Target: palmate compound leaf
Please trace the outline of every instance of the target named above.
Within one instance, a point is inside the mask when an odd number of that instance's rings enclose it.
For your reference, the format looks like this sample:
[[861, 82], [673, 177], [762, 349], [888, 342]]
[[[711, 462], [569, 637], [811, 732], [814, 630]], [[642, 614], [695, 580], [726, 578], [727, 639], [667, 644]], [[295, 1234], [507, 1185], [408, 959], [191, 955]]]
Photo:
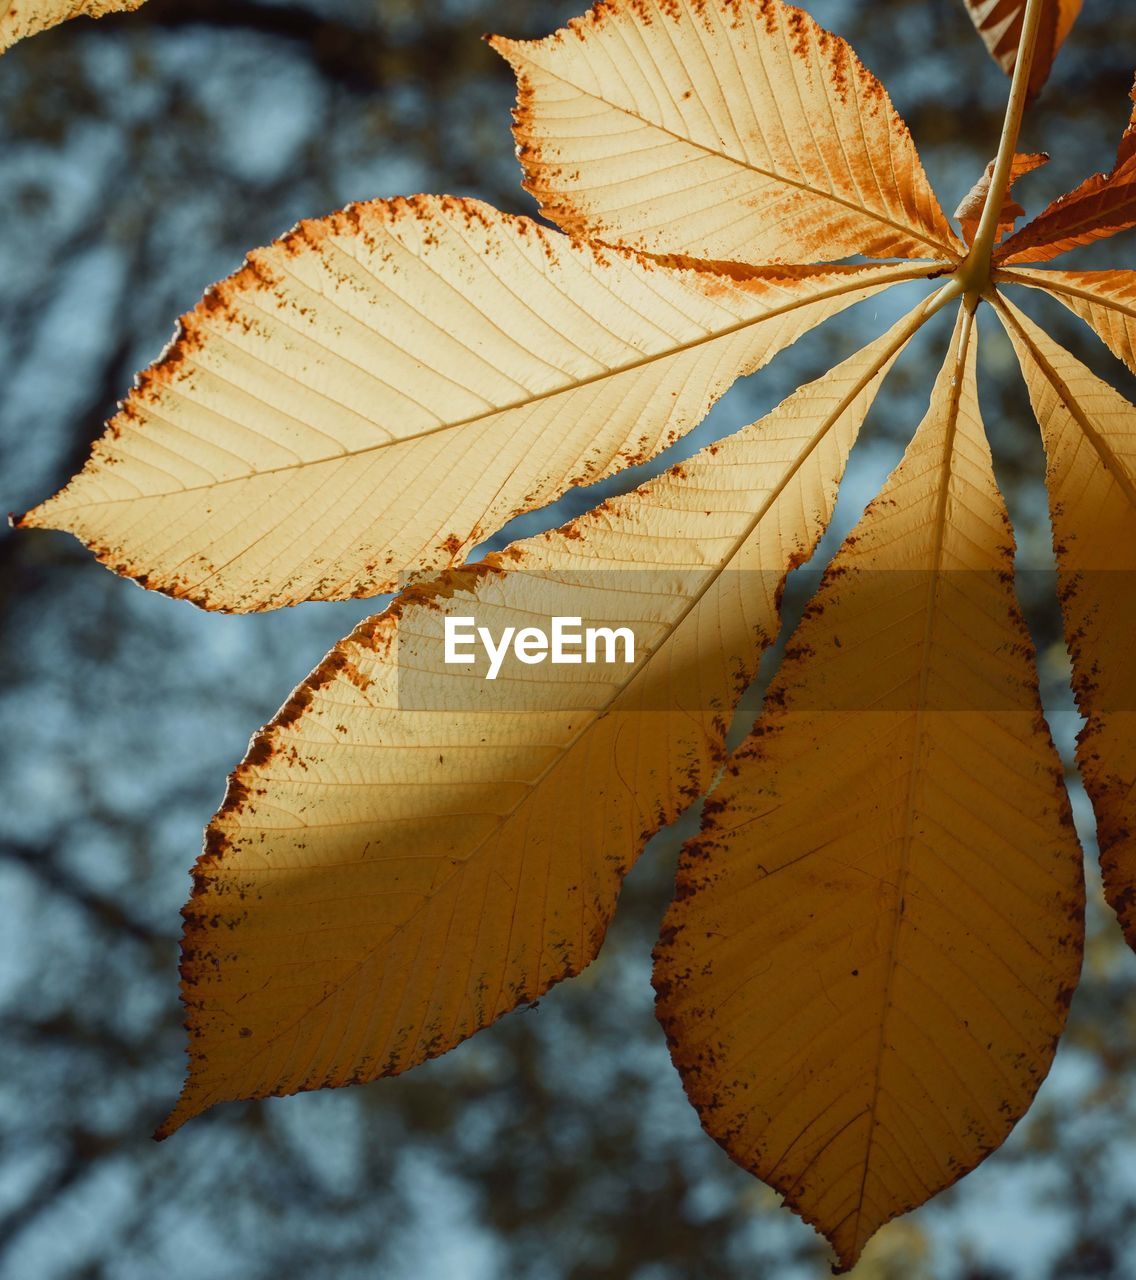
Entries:
[[1062, 607], [1078, 705], [1087, 722], [1078, 743], [1078, 765], [1096, 813], [1105, 893], [1119, 917], [1129, 943], [1136, 948], [1136, 407], [1095, 375], [1009, 303], [1001, 303], [998, 310], [1017, 351], [1043, 437]]
[[299, 226], [206, 295], [157, 364], [146, 371], [75, 480], [16, 523], [70, 530], [116, 571], [208, 608], [241, 611], [372, 594], [393, 589], [411, 575], [451, 565], [512, 516], [553, 501], [566, 490], [650, 457], [698, 422], [718, 395], [815, 325], [886, 284], [928, 271], [912, 266], [710, 270], [672, 268], [620, 250], [593, 248], [470, 199], [420, 197], [364, 204]]
[[1136, 271], [1125, 270], [1075, 272], [1046, 269], [1034, 270], [1016, 268], [997, 270], [994, 278], [996, 283], [1015, 283], [1046, 291], [1088, 324], [1130, 370], [1136, 373]]
[[[988, 50], [1007, 75], [1012, 75], [1016, 64], [1026, 9], [1027, 0], [963, 0], [969, 13]], [[1029, 97], [1035, 97], [1047, 81], [1056, 56], [1080, 14], [1083, 0], [1042, 0], [1042, 11], [1029, 79]]]
[[[913, 316], [745, 429], [648, 484], [555, 531], [519, 542], [503, 554], [409, 592], [338, 645], [252, 744], [209, 831], [186, 918], [182, 981], [191, 1035], [191, 1076], [164, 1133], [215, 1102], [341, 1084], [397, 1073], [442, 1051], [589, 963], [597, 952], [625, 875], [647, 838], [706, 788], [718, 767], [730, 712], [777, 629], [781, 585], [788, 568], [808, 557], [830, 517], [847, 454], [887, 367], [921, 318]], [[484, 670], [443, 664], [444, 617], [472, 617], [499, 637], [505, 625], [527, 625], [554, 614], [634, 628], [639, 641], [634, 666], [511, 666], [490, 685]]]
[[3, 0], [0, 16], [0, 54], [20, 40], [39, 33], [70, 19], [82, 16], [98, 18], [114, 12], [131, 11], [139, 7], [145, 0]]
[[[548, 42], [498, 45], [520, 71], [519, 140], [532, 182], [567, 229], [678, 255], [665, 259], [565, 239], [472, 202], [429, 197], [364, 205], [299, 227], [209, 294], [118, 416], [82, 477], [22, 522], [75, 528], [118, 570], [211, 607], [241, 609], [367, 593], [456, 560], [506, 518], [654, 452], [692, 425], [728, 384], [833, 312], [889, 283], [948, 271], [964, 254], [930, 191], [906, 127], [845, 44], [777, 0], [614, 0]], [[187, 914], [183, 970], [193, 1058], [190, 1082], [164, 1133], [216, 1101], [374, 1078], [430, 1057], [586, 964], [599, 945], [623, 875], [649, 834], [707, 786], [720, 762], [727, 715], [777, 626], [779, 584], [824, 528], [850, 443], [884, 368], [918, 319], [793, 398], [761, 425], [644, 490], [489, 562], [416, 587], [338, 646], [253, 743], [211, 828]], [[959, 640], [937, 586], [925, 599], [915, 703], [882, 732], [851, 744], [909, 779], [883, 778], [908, 822], [896, 840], [878, 804], [851, 839], [868, 860], [898, 856], [898, 879], [872, 870], [876, 909], [820, 880], [837, 907], [855, 903], [865, 957], [877, 987], [871, 1102], [792, 1165], [846, 1093], [807, 1119], [767, 1175], [828, 1229], [847, 1263], [874, 1224], [955, 1178], [1002, 1138], [1043, 1072], [1075, 973], [1080, 887], [1070, 869], [1068, 819], [1009, 587], [1008, 548], [981, 537], [956, 549], [977, 583], [969, 642], [998, 649], [985, 684], [973, 666], [958, 674], [963, 693], [1008, 697], [964, 726], [986, 774], [966, 778], [956, 711], [927, 702], [945, 678], [927, 659]], [[440, 659], [446, 616], [501, 624], [575, 606], [585, 618], [640, 631], [641, 665], [603, 683], [513, 668], [492, 711], [478, 671], [462, 681]], [[972, 535], [1006, 523], [980, 436], [970, 368], [942, 390], [898, 478], [934, 509], [939, 553], [953, 546], [952, 502]], [[911, 992], [926, 957], [950, 960], [967, 981], [922, 998], [969, 1001], [962, 1026], [935, 1023], [949, 1049], [949, 1094], [905, 1075], [918, 1010]], [[932, 257], [932, 268], [753, 268], [729, 262], [852, 255]], [[794, 691], [807, 699], [818, 670], [798, 644], [764, 735], [774, 758]], [[832, 1218], [850, 1175], [831, 1161], [863, 1128], [854, 1210]], [[847, 715], [811, 745], [842, 776], [838, 734], [857, 739]], [[864, 518], [862, 543], [902, 519], [884, 496]], [[661, 1009], [677, 1000], [666, 968], [678, 926], [660, 949]], [[958, 834], [969, 825], [1002, 860], [992, 869]], [[803, 1066], [805, 1109], [832, 1069]], [[1008, 1009], [971, 989], [983, 963]], [[872, 950], [881, 928], [916, 975]], [[935, 876], [962, 879], [965, 922]], [[844, 831], [803, 855], [828, 868]], [[975, 815], [970, 783], [991, 788], [989, 811]], [[864, 571], [865, 550], [850, 548], [837, 572]], [[688, 1075], [722, 1068], [701, 1046]], [[677, 1019], [699, 1023], [707, 1009], [678, 1001]], [[684, 894], [709, 894], [688, 867]], [[797, 794], [802, 829], [818, 821]], [[765, 767], [751, 749], [740, 772]]]
[[809, 15], [778, 0], [608, 0], [543, 41], [519, 42], [496, 38], [493, 46], [510, 61], [519, 79], [515, 134], [528, 190], [539, 200], [543, 213], [567, 232], [659, 252], [755, 262], [834, 260], [854, 254], [959, 260], [965, 253], [930, 188], [910, 134], [881, 85], [843, 40], [821, 29]]
[[1041, 714], [1029, 635], [1014, 598], [1012, 535], [979, 418], [972, 341], [964, 323], [932, 396], [931, 407], [900, 464], [838, 554], [791, 642], [760, 721], [706, 804], [703, 835], [681, 855], [676, 892], [656, 952], [657, 1008], [686, 1088], [707, 1129], [739, 1163], [770, 1183], [832, 1242], [846, 1269], [878, 1226], [955, 1181], [1004, 1140], [1049, 1068], [1079, 971], [1083, 928], [1083, 872], [1059, 762]]
[[1135, 84], [1132, 93], [1134, 105], [1130, 120], [1119, 145], [1116, 164], [1109, 174], [1097, 173], [1052, 203], [1031, 222], [1004, 242], [995, 253], [995, 262], [1007, 265], [1049, 260], [1069, 250], [1113, 235], [1136, 226], [1136, 88]]

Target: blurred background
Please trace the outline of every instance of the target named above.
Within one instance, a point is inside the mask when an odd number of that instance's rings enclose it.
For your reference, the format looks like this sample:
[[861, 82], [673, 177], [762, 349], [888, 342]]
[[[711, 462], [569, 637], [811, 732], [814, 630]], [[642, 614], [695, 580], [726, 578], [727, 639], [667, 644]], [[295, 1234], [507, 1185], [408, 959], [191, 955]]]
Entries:
[[[697, 814], [656, 838], [632, 875], [601, 959], [582, 976], [404, 1079], [215, 1111], [159, 1147], [148, 1136], [175, 1096], [184, 1070], [176, 938], [199, 838], [249, 737], [336, 639], [383, 602], [306, 606], [260, 617], [213, 617], [113, 577], [66, 535], [4, 531], [0, 535], [0, 1269], [1, 1280], [258, 1280], [262, 1277], [569, 1280], [739, 1277], [803, 1280], [828, 1274], [824, 1244], [700, 1132], [653, 1018], [648, 957], [672, 880], [676, 850]], [[0, 507], [21, 512], [54, 491], [81, 464], [103, 421], [205, 288], [294, 222], [366, 198], [425, 190], [478, 195], [509, 211], [531, 213], [507, 132], [513, 85], [481, 34], [542, 35], [578, 12], [580, 0], [152, 0], [133, 15], [70, 23], [17, 46], [0, 65]], [[880, 1233], [855, 1275], [874, 1280], [1136, 1277], [1136, 963], [1098, 899], [1091, 813], [1069, 772], [1090, 871], [1090, 935], [1084, 977], [1054, 1071], [1011, 1141], [955, 1189]], [[1006, 86], [956, 0], [812, 0], [813, 15], [851, 40], [910, 124], [948, 213], [996, 150]], [[1090, 0], [1022, 139], [1055, 157], [1016, 193], [1031, 211], [1115, 157], [1136, 58], [1136, 9], [1129, 0]], [[1050, 560], [1039, 445], [1006, 341], [987, 310], [982, 375], [985, 414], [1018, 534], [1024, 598], [1040, 649], [1046, 706], [1067, 761], [1078, 725], [1045, 568]], [[917, 295], [899, 289], [830, 322], [728, 396], [696, 433], [620, 488], [752, 419], [888, 325]], [[826, 558], [894, 462], [922, 413], [951, 320], [942, 315], [895, 370], [854, 455]], [[1078, 321], [1030, 296], [1022, 301], [1080, 356], [1131, 395], [1136, 385]], [[560, 522], [597, 498], [583, 490], [507, 529], [496, 541]], [[1081, 255], [1083, 265], [1130, 265], [1134, 240], [1120, 237]]]

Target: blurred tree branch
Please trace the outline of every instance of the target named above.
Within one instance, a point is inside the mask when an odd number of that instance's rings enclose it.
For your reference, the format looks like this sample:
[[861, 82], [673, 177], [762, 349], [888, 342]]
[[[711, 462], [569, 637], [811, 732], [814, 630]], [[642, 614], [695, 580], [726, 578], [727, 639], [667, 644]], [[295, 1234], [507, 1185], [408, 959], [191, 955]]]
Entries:
[[146, 922], [128, 910], [121, 902], [96, 892], [71, 873], [59, 866], [49, 847], [7, 841], [0, 849], [0, 855], [29, 872], [45, 888], [64, 897], [81, 908], [99, 924], [114, 935], [126, 937], [143, 944], [168, 947], [172, 941], [169, 936], [154, 929]]
[[375, 4], [375, 23], [355, 22], [348, 13], [334, 15], [302, 5], [259, 3], [254, 0], [151, 0], [144, 8], [129, 14], [112, 15], [93, 25], [96, 31], [111, 37], [131, 26], [147, 25], [168, 30], [205, 27], [221, 31], [246, 31], [278, 38], [302, 47], [317, 68], [331, 80], [356, 91], [375, 91], [388, 83], [394, 71], [411, 72], [442, 81], [473, 71], [486, 71], [499, 63], [480, 39], [485, 16], [463, 21], [443, 21], [438, 13], [423, 12], [414, 41], [393, 42], [379, 21], [380, 5]]

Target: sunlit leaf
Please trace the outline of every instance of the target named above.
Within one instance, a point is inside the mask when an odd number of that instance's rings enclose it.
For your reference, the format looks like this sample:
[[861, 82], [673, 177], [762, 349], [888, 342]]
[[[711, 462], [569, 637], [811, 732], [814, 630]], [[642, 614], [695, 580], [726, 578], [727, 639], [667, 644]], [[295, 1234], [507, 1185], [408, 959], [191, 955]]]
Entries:
[[1002, 1142], [1047, 1073], [1080, 968], [1083, 902], [1081, 862], [1060, 765], [1041, 713], [1030, 638], [1014, 597], [1012, 536], [979, 417], [972, 341], [957, 335], [926, 416], [899, 466], [841, 549], [791, 641], [760, 721], [705, 807], [703, 835], [686, 849], [656, 955], [657, 1007], [686, 1089], [706, 1128], [739, 1163], [769, 1182], [829, 1238], [846, 1270], [878, 1226], [954, 1182]]
[[775, 0], [743, 5], [727, 0], [613, 0], [546, 39], [532, 42], [493, 41], [518, 74], [515, 133], [528, 187], [546, 216], [570, 233], [657, 251], [753, 262], [833, 260], [855, 254], [956, 260], [963, 252], [930, 187], [909, 132], [883, 89], [845, 42], [820, 28], [806, 13]]
[[1130, 944], [1136, 947], [1136, 560], [1136, 408], [1008, 303], [999, 308], [1019, 357], [1045, 443], [1050, 507], [1059, 572], [1059, 593], [1073, 668], [1074, 691], [1087, 723], [1078, 741], [1078, 764], [1095, 811], [1106, 895], [1119, 917]]
[[995, 277], [996, 281], [1022, 284], [1045, 290], [1091, 326], [1118, 358], [1136, 373], [1136, 272], [1129, 270], [1074, 272], [1047, 270], [1014, 269], [998, 271]]
[[472, 547], [520, 512], [546, 505], [567, 490], [652, 456], [696, 423], [738, 376], [756, 369], [814, 325], [887, 284], [920, 273], [913, 267], [745, 270], [674, 270], [617, 250], [594, 249], [474, 201], [422, 197], [360, 206], [298, 227], [205, 296], [158, 363], [144, 374], [78, 478], [19, 523], [74, 531], [109, 566], [149, 586], [214, 609], [250, 610], [391, 591], [410, 575], [460, 562]]
[[[919, 320], [915, 315], [750, 426], [650, 483], [555, 531], [516, 544], [504, 554], [409, 592], [338, 645], [252, 745], [209, 832], [187, 917], [183, 972], [191, 1038], [191, 1077], [167, 1131], [216, 1101], [339, 1084], [400, 1072], [450, 1046], [589, 963], [599, 948], [624, 875], [650, 835], [707, 788], [720, 761], [729, 714], [777, 630], [781, 586], [789, 567], [808, 557], [830, 517], [845, 459], [887, 367]], [[500, 636], [505, 625], [527, 625], [556, 615], [633, 628], [640, 642], [632, 665], [510, 665], [489, 684], [484, 669], [444, 663], [444, 618], [468, 617]]]

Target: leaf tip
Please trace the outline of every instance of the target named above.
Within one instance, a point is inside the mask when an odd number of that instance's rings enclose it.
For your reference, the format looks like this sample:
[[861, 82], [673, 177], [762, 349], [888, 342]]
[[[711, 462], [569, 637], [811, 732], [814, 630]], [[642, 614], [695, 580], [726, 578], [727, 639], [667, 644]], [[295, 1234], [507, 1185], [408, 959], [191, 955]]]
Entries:
[[822, 1231], [820, 1232], [828, 1242], [836, 1256], [836, 1261], [831, 1264], [830, 1273], [834, 1276], [846, 1275], [854, 1269], [860, 1260], [867, 1240], [857, 1241], [846, 1247], [838, 1245], [833, 1237]]
[[152, 1137], [155, 1142], [163, 1142], [174, 1134], [189, 1120], [201, 1112], [205, 1108], [194, 1103], [189, 1081], [187, 1081], [172, 1109], [153, 1132]]
[[492, 49], [515, 69], [519, 66], [521, 59], [519, 54], [520, 42], [507, 37], [487, 32], [482, 38]]

